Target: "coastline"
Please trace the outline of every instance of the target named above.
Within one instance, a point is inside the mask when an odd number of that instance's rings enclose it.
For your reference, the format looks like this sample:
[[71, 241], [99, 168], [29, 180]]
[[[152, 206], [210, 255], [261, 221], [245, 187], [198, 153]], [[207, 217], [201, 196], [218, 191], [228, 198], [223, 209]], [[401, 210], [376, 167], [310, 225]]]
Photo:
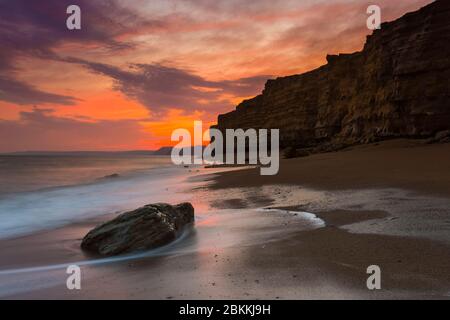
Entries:
[[[279, 244], [287, 252], [301, 251], [301, 256], [311, 258], [315, 264], [326, 266], [333, 274], [341, 268], [340, 280], [348, 273], [350, 283], [356, 279], [355, 273], [357, 269], [361, 281], [354, 287], [359, 287], [366, 277], [365, 268], [377, 262], [385, 272], [384, 285], [389, 290], [442, 292], [436, 297], [449, 299], [450, 288], [450, 144], [427, 144], [420, 140], [403, 140], [399, 139], [348, 148], [341, 151], [313, 155], [303, 158], [281, 160], [279, 175], [270, 177], [259, 175], [255, 168], [237, 172], [226, 172], [215, 177], [211, 188], [215, 190], [226, 190], [270, 187], [276, 198], [284, 194], [282, 202], [276, 201], [273, 208], [296, 212], [301, 211], [313, 212], [326, 223], [326, 227], [316, 230], [303, 232], [287, 243]], [[421, 296], [417, 292], [408, 298], [432, 298], [434, 294]], [[327, 195], [315, 199], [315, 191]], [[300, 242], [295, 248], [290, 244], [296, 239]], [[392, 298], [396, 295], [390, 297], [385, 291], [382, 297]], [[349, 201], [350, 198], [360, 198], [360, 201]], [[306, 189], [312, 196], [304, 196]]]
[[[261, 177], [257, 168], [234, 171], [204, 171], [190, 177], [196, 184], [189, 183], [198, 220], [194, 232], [165, 254], [83, 267], [86, 277], [81, 291], [68, 291], [65, 287], [65, 268], [27, 276], [35, 280], [36, 276], [57, 281], [53, 285], [9, 294], [4, 292], [1, 298], [38, 299], [349, 299], [420, 299], [450, 298], [450, 243], [449, 239], [450, 215], [448, 203], [450, 195], [450, 144], [424, 145], [416, 141], [395, 140], [373, 145], [361, 146], [338, 152], [282, 161], [280, 175], [272, 177]], [[40, 266], [89, 260], [79, 249], [79, 241], [91, 227], [112, 216], [103, 216], [61, 228], [15, 239], [0, 241], [0, 248], [3, 257], [0, 270]], [[366, 286], [366, 267], [377, 263], [382, 269], [382, 291], [369, 291]], [[314, 213], [325, 225], [301, 216], [302, 211]], [[4, 275], [12, 282], [17, 275]], [[348, 193], [359, 201], [349, 201]]]
[[248, 170], [239, 172], [239, 180], [236, 173], [230, 172], [222, 174], [215, 179], [212, 188], [217, 189], [224, 189], [234, 187], [250, 187], [279, 184], [289, 184], [323, 190], [337, 190], [371, 188], [398, 188], [428, 194], [450, 197], [450, 144], [427, 144], [422, 140], [406, 140], [400, 139], [365, 145], [360, 145], [348, 148], [335, 152], [315, 154], [302, 158], [280, 160], [280, 172], [275, 176], [261, 176], [257, 170]]

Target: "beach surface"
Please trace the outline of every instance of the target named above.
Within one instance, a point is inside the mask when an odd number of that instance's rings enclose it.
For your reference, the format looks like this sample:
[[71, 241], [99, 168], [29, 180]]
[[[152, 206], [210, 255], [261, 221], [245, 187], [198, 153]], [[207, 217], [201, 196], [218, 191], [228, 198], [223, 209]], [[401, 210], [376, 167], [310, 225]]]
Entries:
[[[90, 217], [78, 222], [16, 238], [0, 240], [0, 299], [299, 299], [448, 299], [450, 295], [450, 144], [427, 145], [420, 141], [393, 140], [377, 144], [354, 147], [342, 151], [280, 161], [280, 173], [275, 176], [259, 176], [259, 169], [199, 169], [186, 171], [177, 187], [161, 194], [161, 201], [191, 201], [196, 209], [196, 225], [173, 243], [160, 249], [128, 256], [109, 258], [87, 256], [79, 248], [81, 238], [96, 225], [119, 214], [107, 212], [102, 216]], [[72, 264], [80, 265], [82, 272], [82, 290], [68, 290], [66, 286], [66, 267]], [[377, 264], [381, 269], [381, 290], [368, 290], [366, 283], [368, 277], [367, 268]]]

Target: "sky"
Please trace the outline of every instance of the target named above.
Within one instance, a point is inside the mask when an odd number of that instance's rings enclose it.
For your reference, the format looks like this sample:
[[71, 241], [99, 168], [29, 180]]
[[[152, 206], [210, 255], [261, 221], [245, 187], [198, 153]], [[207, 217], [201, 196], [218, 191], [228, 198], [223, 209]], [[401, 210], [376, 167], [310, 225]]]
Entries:
[[[305, 72], [326, 64], [326, 54], [348, 53], [361, 50], [367, 35], [372, 32], [366, 28], [367, 8], [371, 3], [381, 6], [382, 21], [390, 21], [432, 2], [431, 0], [333, 0], [90, 0], [0, 0], [0, 152], [26, 151], [109, 150], [157, 149], [162, 146], [173, 145], [170, 140], [172, 130], [180, 128], [192, 129], [194, 121], [203, 121], [205, 130], [217, 120], [218, 114], [231, 111], [241, 101], [259, 94], [268, 79]], [[81, 30], [69, 30], [66, 26], [67, 6], [77, 4], [81, 10]]]

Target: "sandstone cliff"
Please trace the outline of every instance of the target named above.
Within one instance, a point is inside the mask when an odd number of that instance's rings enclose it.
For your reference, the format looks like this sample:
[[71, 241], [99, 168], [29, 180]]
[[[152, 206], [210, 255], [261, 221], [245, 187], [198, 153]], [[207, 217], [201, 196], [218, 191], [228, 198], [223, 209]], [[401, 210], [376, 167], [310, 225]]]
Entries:
[[430, 137], [441, 131], [450, 129], [450, 0], [439, 0], [415, 12], [409, 13], [395, 21], [382, 24], [381, 29], [368, 36], [365, 46], [361, 52], [328, 56], [326, 65], [304, 74], [285, 77], [268, 81], [262, 94], [237, 106], [236, 110], [219, 116], [217, 128], [221, 129], [234, 128], [280, 128], [280, 143], [282, 147], [335, 149], [347, 145], [397, 137]]

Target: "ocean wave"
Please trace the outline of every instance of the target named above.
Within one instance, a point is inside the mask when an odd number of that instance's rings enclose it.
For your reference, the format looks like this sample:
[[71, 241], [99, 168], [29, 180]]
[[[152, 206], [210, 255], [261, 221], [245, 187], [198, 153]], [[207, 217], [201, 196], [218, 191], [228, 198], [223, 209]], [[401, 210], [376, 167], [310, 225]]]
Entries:
[[153, 170], [140, 170], [115, 179], [108, 179], [96, 180], [89, 183], [60, 187], [52, 187], [37, 191], [19, 193], [9, 195], [0, 200], [0, 239], [16, 237], [40, 231], [57, 228], [83, 219], [132, 209], [153, 202], [162, 202], [185, 201], [183, 194], [177, 192], [183, 185], [179, 183], [184, 179], [187, 171], [176, 167], [163, 167]]

